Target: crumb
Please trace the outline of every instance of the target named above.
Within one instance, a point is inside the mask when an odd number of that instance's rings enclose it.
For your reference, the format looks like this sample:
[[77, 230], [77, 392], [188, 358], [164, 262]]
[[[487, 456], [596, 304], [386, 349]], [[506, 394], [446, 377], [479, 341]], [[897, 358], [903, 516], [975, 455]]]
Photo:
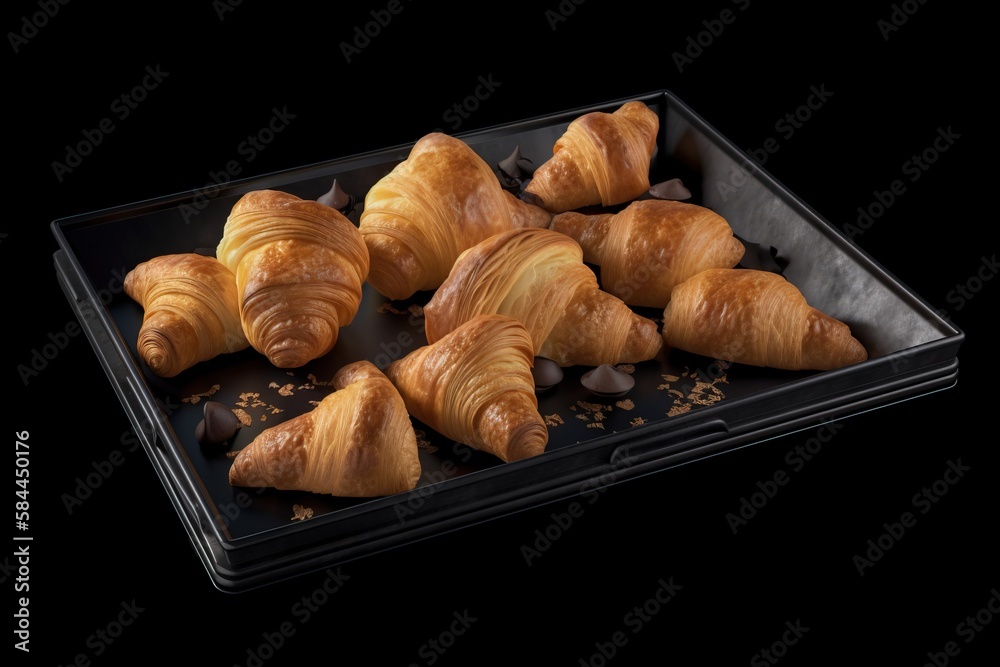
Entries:
[[215, 384], [206, 392], [198, 393], [186, 398], [182, 398], [182, 402], [187, 402], [193, 404], [199, 403], [202, 398], [209, 398], [219, 391], [221, 385]]
[[294, 388], [293, 384], [286, 384], [282, 386], [278, 389], [279, 395], [285, 396], [289, 396], [294, 394], [293, 390]]
[[240, 400], [236, 404], [237, 406], [245, 408], [248, 407], [256, 407], [260, 405], [259, 398], [259, 393], [249, 392], [245, 392], [239, 395]]
[[260, 416], [259, 421], [264, 422], [267, 420], [267, 415], [265, 414]]
[[551, 415], [545, 415], [544, 420], [547, 426], [556, 426], [565, 423], [561, 416], [555, 413]]
[[680, 379], [679, 376], [673, 375], [662, 375], [661, 377], [668, 383], [676, 382]]
[[292, 510], [293, 508], [294, 515], [290, 520], [305, 520], [310, 518], [315, 514], [312, 508], [305, 507], [299, 504], [294, 504]]
[[606, 418], [602, 411], [597, 411], [593, 413], [593, 417], [595, 421], [602, 421]]
[[253, 421], [248, 413], [241, 409], [232, 410], [242, 424], [248, 427], [253, 425]]
[[382, 313], [389, 312], [397, 315], [404, 314], [406, 311], [401, 311], [393, 306], [391, 302], [385, 302], [378, 308], [378, 312]]
[[668, 393], [672, 394], [683, 400], [686, 398], [684, 394], [678, 390], [674, 389], [668, 389]]
[[578, 401], [577, 404], [578, 405], [585, 410], [592, 412], [595, 412], [603, 410], [612, 410], [611, 406], [607, 406], [599, 404], [591, 403], [584, 401]]
[[588, 424], [587, 425], [588, 428], [599, 428], [603, 430], [606, 428], [603, 424], [604, 423], [597, 422], [593, 422]]
[[573, 405], [568, 408], [571, 410], [576, 411], [577, 409], [578, 408], [574, 405]]
[[589, 415], [585, 414], [580, 413], [582, 414], [577, 414], [576, 417], [577, 418], [583, 421], [589, 421]]
[[320, 401], [315, 400], [311, 400], [307, 402], [315, 407], [317, 407], [320, 403]]
[[417, 304], [413, 304], [408, 307], [408, 311], [415, 317], [423, 317], [423, 308]]
[[671, 408], [667, 415], [671, 417], [681, 414], [689, 412], [691, 408], [691, 404], [680, 404], [682, 405], [677, 405]]
[[640, 425], [647, 423], [645, 419], [641, 417], [635, 417], [630, 423], [632, 427]]
[[715, 403], [721, 400], [722, 396], [714, 394], [710, 394], [701, 396], [691, 402], [700, 405], [710, 405]]
[[635, 406], [633, 402], [629, 399], [625, 399], [616, 402], [615, 405], [620, 408], [624, 410], [632, 410]]
[[237, 451], [230, 451], [226, 452], [225, 456], [230, 459], [234, 458], [239, 455], [240, 450], [235, 450]]
[[426, 450], [429, 453], [434, 453], [438, 449], [426, 438], [426, 434], [423, 430], [415, 429], [415, 434], [418, 448]]
[[327, 386], [332, 384], [332, 380], [330, 381], [320, 381], [315, 375], [310, 373], [308, 376], [308, 379], [312, 385], [317, 386]]

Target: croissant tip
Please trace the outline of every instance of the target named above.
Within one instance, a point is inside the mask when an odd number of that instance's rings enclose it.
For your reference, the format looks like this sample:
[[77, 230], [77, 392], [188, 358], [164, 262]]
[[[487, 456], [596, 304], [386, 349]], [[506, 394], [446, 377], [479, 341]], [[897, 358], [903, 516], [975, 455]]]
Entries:
[[509, 462], [531, 458], [542, 454], [545, 450], [548, 440], [548, 430], [542, 423], [529, 423], [523, 425], [512, 433], [507, 452], [506, 461]]

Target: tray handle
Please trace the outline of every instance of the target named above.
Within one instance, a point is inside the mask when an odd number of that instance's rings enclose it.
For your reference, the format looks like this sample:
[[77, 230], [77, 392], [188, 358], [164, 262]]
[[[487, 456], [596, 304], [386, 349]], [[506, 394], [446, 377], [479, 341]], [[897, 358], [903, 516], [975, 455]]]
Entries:
[[688, 427], [670, 431], [653, 439], [648, 439], [622, 444], [613, 450], [610, 457], [610, 464], [616, 469], [627, 467], [665, 457], [690, 448], [727, 437], [731, 433], [728, 424], [720, 419], [711, 419]]

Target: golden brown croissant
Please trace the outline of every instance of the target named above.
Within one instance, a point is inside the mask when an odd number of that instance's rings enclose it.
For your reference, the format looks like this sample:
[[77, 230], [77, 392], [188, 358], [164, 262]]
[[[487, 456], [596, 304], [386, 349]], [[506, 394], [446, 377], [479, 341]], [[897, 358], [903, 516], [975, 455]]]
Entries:
[[240, 314], [245, 334], [252, 346], [280, 368], [298, 367], [329, 352], [336, 344], [340, 328], [351, 323], [358, 310], [369, 268], [368, 252], [357, 227], [337, 210], [314, 201], [301, 199], [291, 194], [273, 190], [259, 190], [247, 193], [233, 206], [217, 249], [217, 256], [236, 276]]
[[641, 101], [630, 101], [612, 113], [596, 112], [587, 113], [572, 121], [554, 145], [552, 156], [535, 171], [524, 191], [538, 196], [546, 210], [557, 213], [592, 205], [616, 205], [635, 199], [650, 188], [649, 171], [659, 129], [659, 119], [656, 113]]
[[534, 355], [550, 358], [561, 366], [636, 363], [654, 358], [663, 345], [656, 323], [635, 313], [620, 299], [600, 289], [594, 272], [583, 263], [583, 251], [578, 243], [566, 235], [549, 229], [527, 228], [500, 232], [461, 254], [446, 280], [423, 309], [427, 339], [433, 343], [478, 315], [499, 314], [515, 318], [524, 324], [531, 336]]
[[401, 396], [385, 375], [370, 361], [359, 361], [340, 368], [333, 380], [335, 391], [329, 394], [312, 410], [263, 431], [235, 457], [229, 472], [229, 481], [232, 486], [269, 487], [281, 490], [296, 490], [347, 497], [370, 497], [387, 495], [414, 489], [421, 473], [415, 432]]
[[507, 462], [535, 456], [543, 452], [548, 442], [547, 428], [539, 412], [532, 373], [533, 353], [530, 336], [520, 321], [501, 315], [481, 315], [470, 320], [433, 344], [423, 346], [386, 366], [385, 373], [400, 391], [411, 415], [439, 433], [477, 449], [490, 453]]
[[442, 133], [430, 133], [415, 143], [407, 158], [381, 179], [367, 192], [359, 226], [371, 256], [370, 284], [382, 295], [391, 299], [406, 299], [418, 291], [436, 289], [446, 277], [459, 253], [495, 233], [513, 228], [548, 226], [552, 215], [537, 206], [525, 202], [504, 189], [490, 166], [463, 141]]
[[239, 317], [235, 275], [214, 257], [191, 253], [182, 253], [156, 257], [137, 266], [127, 274], [123, 282], [125, 292], [144, 308], [143, 321], [138, 335], [137, 352], [154, 373], [162, 377], [172, 377], [202, 361], [206, 361], [220, 354], [239, 351], [250, 346], [243, 332]]
[[671, 300], [664, 310], [663, 337], [666, 345], [690, 352], [733, 362], [790, 370], [829, 370], [867, 360], [867, 351], [851, 332], [846, 324], [811, 307], [798, 289], [781, 275], [764, 270], [733, 269], [710, 269], [699, 273], [674, 288]]
[[711, 268], [734, 268], [742, 259], [745, 249], [725, 219], [710, 209], [693, 204], [678, 201], [649, 199], [634, 201], [617, 213], [588, 215], [577, 212], [567, 212], [555, 215], [550, 227], [573, 238], [582, 245], [585, 261], [600, 266], [600, 281], [602, 288], [633, 306], [664, 308], [670, 300], [670, 293], [675, 285], [703, 270]]

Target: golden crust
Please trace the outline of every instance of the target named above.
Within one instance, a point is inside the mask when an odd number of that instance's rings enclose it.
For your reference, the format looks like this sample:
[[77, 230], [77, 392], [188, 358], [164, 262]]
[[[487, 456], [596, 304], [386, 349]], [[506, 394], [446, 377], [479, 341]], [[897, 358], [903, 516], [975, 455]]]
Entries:
[[238, 351], [249, 346], [239, 319], [236, 279], [230, 270], [213, 257], [192, 253], [182, 253], [156, 257], [140, 264], [128, 273], [124, 280], [124, 291], [144, 308], [143, 321], [137, 338], [137, 352], [153, 372], [162, 377], [172, 377], [202, 361], [206, 361], [220, 354]]
[[251, 345], [279, 368], [296, 368], [327, 353], [336, 345], [340, 328], [349, 324], [357, 313], [370, 266], [368, 251], [357, 227], [337, 210], [314, 201], [303, 200], [291, 194], [272, 190], [260, 190], [247, 193], [233, 206], [217, 249], [217, 256], [236, 276], [239, 309], [244, 332]]
[[665, 345], [723, 360], [789, 370], [828, 370], [865, 361], [868, 355], [863, 345], [853, 337], [848, 326], [810, 306], [796, 287], [782, 276], [768, 271], [745, 269], [711, 269], [701, 272], [677, 286], [664, 313], [663, 334]]
[[297, 490], [347, 497], [370, 497], [394, 494], [415, 488], [421, 473], [415, 433], [402, 397], [385, 375], [368, 361], [358, 361], [340, 369], [334, 379], [335, 391], [327, 396], [311, 411], [263, 431], [237, 455], [229, 472], [229, 482], [235, 486], [271, 487], [283, 490]]

